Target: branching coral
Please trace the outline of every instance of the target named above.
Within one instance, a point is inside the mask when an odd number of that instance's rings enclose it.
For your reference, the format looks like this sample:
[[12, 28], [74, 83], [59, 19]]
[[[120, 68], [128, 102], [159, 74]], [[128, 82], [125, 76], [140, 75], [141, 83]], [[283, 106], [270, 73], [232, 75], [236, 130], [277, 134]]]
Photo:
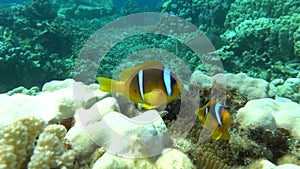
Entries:
[[[73, 150], [67, 150], [64, 146], [64, 137], [66, 133], [66, 129], [61, 125], [50, 125], [45, 128], [46, 123], [39, 119], [32, 117], [25, 117], [18, 120], [6, 127], [1, 130], [0, 149], [0, 168], [20, 168], [39, 169], [41, 168], [46, 169], [56, 167], [64, 168], [68, 168], [72, 167], [75, 158], [75, 154]], [[37, 145], [35, 145], [37, 136], [38, 138]]]
[[20, 168], [26, 166], [27, 162], [28, 162], [34, 148], [35, 141], [37, 136], [41, 133], [45, 125], [44, 121], [31, 117], [29, 118], [22, 118], [16, 121], [10, 125], [0, 131], [1, 133], [0, 148], [2, 153], [0, 153], [0, 166], [15, 168]]
[[35, 149], [32, 156], [31, 155], [31, 160], [28, 164], [28, 168], [31, 169], [36, 169], [40, 168], [44, 169], [51, 168], [69, 168], [73, 166], [73, 164], [75, 157], [75, 152], [72, 150], [66, 151], [63, 141], [64, 141], [64, 137], [66, 133], [66, 129], [64, 126], [60, 125], [50, 125], [45, 128], [43, 132], [39, 137], [36, 148]]

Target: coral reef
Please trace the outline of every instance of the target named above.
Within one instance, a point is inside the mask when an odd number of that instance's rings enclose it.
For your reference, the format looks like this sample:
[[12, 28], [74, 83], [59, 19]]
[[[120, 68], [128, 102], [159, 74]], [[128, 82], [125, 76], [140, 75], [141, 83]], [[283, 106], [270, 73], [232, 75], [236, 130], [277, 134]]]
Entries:
[[2, 108], [0, 111], [1, 116], [0, 123], [0, 130], [3, 125], [7, 124], [14, 119], [20, 116], [29, 115], [42, 118], [46, 121], [51, 122], [60, 122], [61, 120], [73, 117], [75, 112], [79, 108], [88, 108], [98, 101], [109, 95], [108, 93], [101, 92], [98, 88], [97, 84], [87, 86], [79, 82], [76, 82], [72, 79], [67, 79], [63, 81], [52, 81], [43, 85], [42, 92], [34, 96], [30, 96], [26, 94], [19, 94], [19, 93], [9, 96], [6, 94], [0, 94], [0, 105]]
[[[54, 79], [63, 79], [72, 76], [72, 70], [77, 56], [83, 44], [93, 32], [106, 23], [112, 19], [106, 18], [101, 20], [101, 16], [111, 15], [113, 6], [111, 1], [76, 1], [77, 4], [67, 2], [44, 0], [35, 0], [28, 4], [20, 4], [16, 5], [12, 4], [6, 8], [10, 10], [0, 8], [0, 15], [1, 21], [0, 32], [3, 36], [0, 37], [0, 74], [11, 74], [8, 76], [1, 76], [0, 79], [3, 83], [0, 86], [0, 92], [5, 92], [19, 86], [30, 87], [35, 85], [39, 87], [47, 81]], [[63, 6], [72, 7], [73, 16], [69, 10], [66, 15], [57, 10], [63, 9]], [[86, 18], [96, 18], [95, 23], [88, 22], [78, 16]], [[83, 3], [87, 5], [78, 5]], [[65, 19], [67, 16], [68, 20]]]
[[[87, 24], [75, 23], [57, 17], [56, 14], [55, 6], [52, 1], [46, 0], [38, 0], [30, 2], [32, 4], [22, 4], [9, 6], [10, 10], [0, 9], [0, 15], [1, 21], [0, 32], [3, 36], [0, 37], [0, 56], [1, 74], [9, 74], [9, 76], [1, 76], [0, 78], [2, 82], [0, 89], [1, 92], [7, 91], [21, 85], [25, 87], [30, 87], [36, 85], [39, 87], [47, 81], [54, 79], [62, 79], [71, 76], [75, 58], [81, 47], [90, 34]], [[10, 73], [6, 72], [10, 69]]]
[[[200, 122], [195, 122], [193, 128], [186, 138], [189, 140], [179, 141], [175, 142], [176, 147], [190, 156], [198, 168], [210, 167], [238, 168], [238, 166], [247, 166], [253, 163], [260, 158], [267, 159], [277, 165], [280, 164], [292, 163], [297, 164], [294, 160], [278, 163], [284, 157], [291, 159], [297, 159], [299, 150], [294, 151], [297, 143], [298, 134], [296, 129], [299, 123], [296, 118], [299, 105], [290, 101], [286, 102], [283, 98], [275, 100], [267, 97], [274, 96], [270, 90], [269, 83], [261, 79], [250, 78], [244, 74], [225, 74], [226, 80], [226, 100], [225, 104], [228, 108], [231, 114], [233, 120], [231, 124], [230, 132], [231, 138], [228, 142], [223, 140], [217, 141], [210, 139], [198, 146], [197, 142], [200, 134], [201, 128]], [[209, 77], [197, 71], [191, 75], [195, 82], [193, 85], [199, 86], [200, 96], [205, 97], [199, 101], [202, 106], [209, 100], [207, 99], [212, 97], [211, 88], [212, 84], [218, 82], [218, 75], [214, 77]], [[246, 109], [242, 107], [246, 104], [248, 116], [243, 116], [243, 122], [240, 121], [241, 113]], [[221, 92], [225, 89], [221, 88], [214, 92]], [[263, 98], [256, 100], [248, 99]], [[271, 102], [277, 102], [271, 105]], [[266, 102], [270, 99], [270, 103]], [[253, 106], [248, 107], [250, 104]], [[184, 122], [182, 125], [186, 125]], [[247, 104], [245, 103], [250, 100]]]
[[193, 1], [171, 0], [165, 0], [161, 10], [162, 12], [182, 17], [198, 26], [200, 30], [204, 32], [218, 50], [217, 51], [221, 58], [226, 70], [233, 73], [244, 72], [252, 76], [261, 78], [270, 81], [276, 78], [287, 78], [291, 76], [295, 76], [300, 68], [299, 65], [299, 40], [299, 2], [294, 0], [285, 0], [273, 2], [265, 0], [261, 1], [249, 0], [242, 1], [238, 0], [218, 1], [209, 1], [203, 0]]
[[[175, 168], [193, 169], [198, 168], [212, 169], [225, 168], [299, 168], [300, 150], [300, 33], [300, 0], [280, 0], [276, 1], [264, 0], [163, 0], [160, 5], [160, 12], [180, 17], [196, 25], [194, 32], [203, 31], [213, 44], [206, 54], [200, 58], [186, 43], [192, 42], [192, 35], [184, 32], [188, 26], [179, 23], [167, 25], [166, 35], [160, 34], [166, 23], [162, 20], [153, 22], [154, 26], [143, 33], [139, 32], [139, 25], [129, 23], [93, 37], [95, 44], [86, 43], [102, 52], [108, 50], [107, 54], [102, 58], [97, 55], [81, 59], [81, 54], [92, 54], [81, 49], [90, 35], [110, 21], [123, 16], [153, 9], [153, 7], [146, 9], [149, 3], [142, 0], [129, 0], [125, 2], [94, 0], [34, 0], [20, 4], [10, 3], [0, 5], [0, 94], [0, 149], [0, 169], [73, 168], [150, 168], [154, 169]], [[99, 84], [95, 84], [95, 73], [88, 68], [93, 67], [100, 76], [113, 77], [124, 69], [153, 58], [159, 60], [174, 72], [183, 76], [184, 89], [181, 96], [158, 111], [153, 109], [148, 111], [113, 94], [100, 91]], [[221, 102], [231, 114], [230, 140], [212, 140], [209, 133], [202, 134], [203, 128], [192, 108], [205, 105], [210, 100]], [[130, 123], [153, 114], [158, 115], [155, 120], [140, 124]], [[88, 81], [78, 82], [72, 79], [61, 80], [84, 72]], [[188, 107], [189, 112], [183, 115], [179, 111]], [[200, 59], [213, 61], [208, 64], [202, 63]], [[155, 54], [148, 49], [162, 49]], [[132, 32], [137, 34], [133, 36], [126, 36]], [[221, 58], [222, 64], [215, 65]], [[180, 35], [175, 35], [177, 27]], [[190, 98], [196, 94], [200, 98]], [[52, 79], [59, 79], [45, 84]], [[208, 76], [199, 71], [207, 72]], [[76, 66], [73, 71], [77, 55]], [[102, 59], [98, 66], [98, 59]]]
[[[227, 74], [228, 84], [226, 95], [226, 104], [232, 116], [232, 122], [230, 130], [231, 139], [229, 141], [209, 139], [199, 145], [197, 142], [202, 128], [199, 120], [191, 121], [190, 117], [186, 117], [179, 120], [175, 128], [171, 128], [174, 119], [165, 120], [159, 119], [143, 126], [138, 126], [122, 122], [120, 111], [119, 103], [107, 93], [99, 92], [98, 85], [94, 84], [88, 86], [70, 79], [63, 81], [52, 81], [44, 85], [40, 93], [35, 96], [30, 96], [17, 93], [10, 96], [4, 94], [0, 97], [9, 103], [11, 98], [26, 97], [28, 103], [28, 96], [42, 101], [37, 105], [32, 105], [31, 110], [35, 110], [38, 105], [42, 105], [46, 102], [55, 102], [48, 99], [57, 92], [68, 100], [63, 91], [79, 92], [79, 97], [71, 99], [78, 104], [70, 104], [70, 109], [53, 109], [49, 112], [43, 111], [45, 116], [52, 117], [58, 120], [47, 120], [49, 124], [36, 118], [22, 118], [13, 123], [9, 123], [12, 119], [7, 120], [4, 124], [1, 120], [0, 153], [0, 168], [39, 168], [43, 167], [60, 168], [111, 168], [115, 167], [126, 168], [171, 168], [233, 168], [262, 165], [256, 161], [260, 159], [269, 160], [269, 164], [281, 166], [292, 166], [299, 165], [297, 161], [299, 157], [298, 128], [297, 115], [299, 104], [276, 99], [266, 98], [248, 101], [248, 97], [268, 97], [268, 84], [263, 80], [254, 79], [242, 74]], [[145, 144], [137, 138], [149, 138], [163, 132], [168, 128], [172, 137], [168, 140], [154, 141], [160, 146], [174, 146], [170, 149], [164, 147], [155, 157], [147, 156], [153, 149], [149, 143]], [[217, 76], [211, 78], [196, 72], [192, 75], [197, 75], [198, 80], [194, 87], [200, 86], [200, 95], [205, 98], [200, 99], [200, 104], [205, 104], [211, 93], [211, 85], [217, 82]], [[127, 143], [114, 140], [109, 130], [98, 125], [102, 120], [115, 127], [114, 129], [127, 138], [136, 138]], [[177, 138], [172, 135], [181, 134], [189, 123], [193, 124], [191, 131], [183, 138]], [[118, 155], [126, 152], [137, 155], [143, 155], [144, 158], [125, 158]], [[260, 86], [261, 92], [254, 92], [250, 96], [246, 89], [256, 85]], [[4, 115], [6, 111], [13, 112], [9, 107], [1, 106], [5, 111], [0, 114]], [[243, 112], [249, 112], [247, 116], [242, 118]], [[264, 113], [267, 117], [255, 117]], [[60, 123], [67, 126], [68, 130], [64, 126], [51, 123]], [[63, 116], [57, 112], [64, 110]], [[120, 149], [111, 149], [116, 145]], [[172, 107], [166, 110], [173, 111]], [[272, 112], [273, 116], [267, 113]], [[240, 85], [235, 85], [237, 81]], [[50, 94], [46, 98], [46, 93]], [[67, 112], [73, 110], [71, 114]], [[102, 144], [107, 146], [101, 147]]]
[[270, 83], [270, 89], [278, 96], [288, 98], [296, 102], [300, 103], [300, 77], [296, 77], [298, 78], [289, 78], [285, 81], [282, 79], [275, 79], [271, 82]]
[[198, 26], [201, 30], [210, 35], [216, 38], [218, 38], [219, 37], [213, 35], [215, 34], [219, 34], [223, 31], [224, 27], [225, 18], [226, 14], [230, 7], [230, 4], [234, 1], [232, 0], [218, 1], [200, 0], [191, 0], [187, 1], [181, 0], [165, 0], [161, 10], [162, 12], [178, 16], [192, 22], [194, 24]]
[[[299, 68], [297, 56], [299, 53], [299, 21], [300, 17], [297, 14], [299, 10], [299, 2], [291, 0], [275, 1], [277, 2], [248, 0], [246, 1], [236, 1], [232, 3], [230, 9], [227, 13], [224, 27], [228, 29], [221, 37], [227, 44], [220, 49], [221, 57], [228, 66], [228, 71], [234, 72], [238, 72], [240, 69], [234, 65], [242, 64], [242, 69], [246, 71], [250, 75], [270, 80], [277, 78], [285, 78], [297, 75]], [[264, 72], [261, 74], [255, 74], [255, 72]], [[287, 67], [291, 67], [291, 70], [287, 70]]]

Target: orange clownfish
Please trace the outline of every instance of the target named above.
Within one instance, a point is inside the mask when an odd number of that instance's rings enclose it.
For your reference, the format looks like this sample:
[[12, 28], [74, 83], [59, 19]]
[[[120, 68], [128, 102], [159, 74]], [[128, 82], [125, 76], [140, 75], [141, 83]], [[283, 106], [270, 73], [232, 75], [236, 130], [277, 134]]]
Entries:
[[119, 75], [120, 81], [113, 80], [108, 78], [102, 77], [97, 78], [100, 85], [100, 90], [107, 92], [114, 92], [118, 93], [133, 102], [137, 103], [141, 103], [143, 108], [149, 109], [156, 108], [162, 106], [178, 97], [183, 86], [181, 82], [171, 70], [163, 66], [159, 61], [149, 60], [137, 66], [123, 70]]
[[229, 140], [230, 136], [228, 130], [230, 126], [230, 114], [225, 108], [223, 105], [217, 102], [213, 101], [209, 101], [206, 105], [198, 109], [196, 113], [197, 113], [199, 119], [202, 123], [202, 126], [211, 132], [211, 137], [215, 140], [219, 140], [220, 138], [225, 140]]

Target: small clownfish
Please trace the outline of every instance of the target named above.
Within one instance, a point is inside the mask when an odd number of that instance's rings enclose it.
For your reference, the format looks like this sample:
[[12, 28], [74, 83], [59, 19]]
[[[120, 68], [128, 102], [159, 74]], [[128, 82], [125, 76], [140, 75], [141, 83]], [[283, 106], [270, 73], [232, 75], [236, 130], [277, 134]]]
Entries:
[[171, 70], [165, 67], [158, 61], [153, 60], [149, 60], [137, 66], [123, 70], [119, 75], [119, 79], [122, 81], [118, 81], [103, 77], [98, 77], [97, 79], [100, 85], [100, 90], [107, 92], [114, 92], [118, 93], [133, 102], [137, 103], [141, 103], [143, 108], [150, 109], [156, 108], [162, 106], [171, 101], [177, 98], [183, 86], [181, 82], [174, 73], [171, 72]]
[[215, 140], [219, 140], [220, 138], [225, 140], [229, 140], [230, 136], [228, 130], [230, 126], [230, 114], [225, 108], [223, 105], [217, 102], [213, 101], [209, 101], [206, 105], [198, 109], [196, 113], [197, 113], [199, 119], [202, 123], [202, 126], [211, 132], [211, 137]]

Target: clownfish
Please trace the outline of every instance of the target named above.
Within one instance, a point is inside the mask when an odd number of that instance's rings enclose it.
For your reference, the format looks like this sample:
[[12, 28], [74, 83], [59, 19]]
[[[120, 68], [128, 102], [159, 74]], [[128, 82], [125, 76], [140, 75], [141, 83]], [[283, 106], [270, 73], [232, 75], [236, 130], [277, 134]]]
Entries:
[[114, 92], [118, 93], [133, 102], [142, 104], [142, 108], [151, 109], [156, 108], [162, 106], [178, 97], [183, 86], [179, 78], [169, 69], [165, 67], [158, 61], [153, 60], [149, 60], [137, 66], [123, 70], [119, 75], [120, 82], [118, 81], [103, 77], [98, 77], [97, 79], [100, 85], [100, 90], [107, 92]]
[[219, 140], [220, 138], [225, 140], [229, 140], [230, 136], [228, 130], [230, 126], [230, 113], [225, 108], [222, 104], [214, 101], [209, 101], [206, 105], [200, 108], [196, 111], [197, 116], [198, 114], [198, 119], [202, 122], [202, 126], [206, 129], [211, 132], [211, 137], [215, 140]]

